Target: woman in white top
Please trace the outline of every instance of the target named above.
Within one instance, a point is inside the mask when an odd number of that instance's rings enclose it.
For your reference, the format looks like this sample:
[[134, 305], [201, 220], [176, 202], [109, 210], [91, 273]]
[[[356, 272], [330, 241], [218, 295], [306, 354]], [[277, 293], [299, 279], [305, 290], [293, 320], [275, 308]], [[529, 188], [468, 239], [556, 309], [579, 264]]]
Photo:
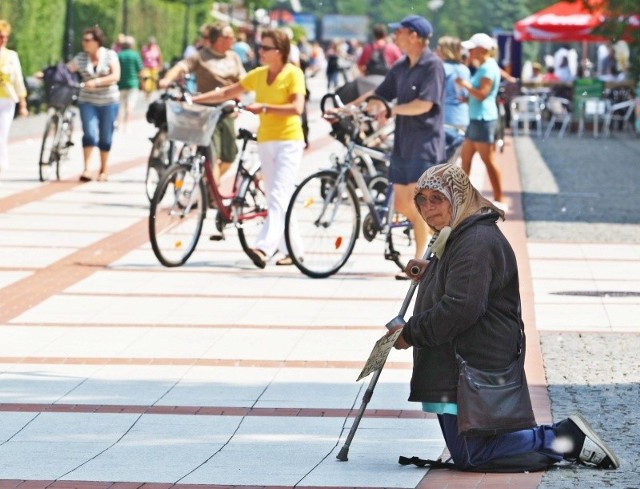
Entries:
[[15, 113], [16, 104], [19, 104], [19, 115], [24, 116], [28, 116], [28, 111], [26, 101], [27, 92], [24, 83], [20, 64], [18, 56], [16, 52], [7, 48], [6, 47], [11, 31], [11, 25], [4, 20], [0, 20], [0, 170], [6, 169], [9, 163], [8, 152], [8, 140], [10, 127], [14, 117]]
[[78, 103], [84, 134], [82, 140], [84, 159], [84, 170], [80, 177], [80, 181], [89, 181], [93, 178], [88, 170], [94, 147], [98, 147], [100, 152], [100, 169], [98, 177], [98, 181], [106, 181], [108, 177], [108, 158], [111, 147], [115, 121], [118, 115], [119, 101], [119, 90], [117, 84], [120, 78], [120, 67], [117, 52], [104, 47], [105, 37], [101, 29], [96, 26], [84, 30], [82, 38], [83, 51], [76, 55], [68, 64], [69, 70], [79, 73], [84, 84], [79, 94]]

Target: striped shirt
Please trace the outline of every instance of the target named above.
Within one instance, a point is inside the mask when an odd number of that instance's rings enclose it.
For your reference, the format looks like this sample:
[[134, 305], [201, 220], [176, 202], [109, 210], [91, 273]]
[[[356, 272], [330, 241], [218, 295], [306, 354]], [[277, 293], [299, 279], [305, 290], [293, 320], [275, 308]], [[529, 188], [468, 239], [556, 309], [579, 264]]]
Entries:
[[[73, 61], [77, 67], [82, 79], [83, 83], [93, 79], [109, 75], [111, 71], [110, 66], [113, 62], [119, 63], [117, 52], [101, 46], [98, 50], [98, 61], [95, 66], [91, 61], [89, 55], [85, 52], [81, 52], [75, 56]], [[78, 100], [81, 103], [88, 103], [96, 105], [107, 105], [119, 103], [119, 90], [116, 82], [108, 86], [97, 88], [90, 90], [81, 89]]]

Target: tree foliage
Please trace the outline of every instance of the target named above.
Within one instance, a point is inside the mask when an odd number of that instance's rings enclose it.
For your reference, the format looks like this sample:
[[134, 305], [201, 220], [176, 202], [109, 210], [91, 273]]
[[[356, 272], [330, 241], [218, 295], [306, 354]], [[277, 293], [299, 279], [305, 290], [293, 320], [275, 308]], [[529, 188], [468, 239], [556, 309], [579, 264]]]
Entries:
[[[68, 0], [38, 0], [8, 1], [0, 0], [0, 17], [11, 23], [12, 31], [9, 47], [18, 51], [25, 76], [40, 70], [50, 64], [63, 60], [65, 49], [66, 16]], [[208, 0], [126, 0], [128, 32], [137, 40], [139, 46], [151, 35], [156, 37], [161, 47], [165, 61], [181, 57], [185, 32], [185, 15], [188, 11], [186, 2], [190, 2], [186, 26], [186, 37], [190, 42], [195, 36], [200, 25], [212, 20], [210, 13], [212, 1]], [[73, 25], [74, 37], [72, 45], [73, 54], [81, 51], [81, 34], [83, 29], [98, 24], [107, 36], [107, 45], [111, 45], [118, 33], [123, 31], [123, 7], [125, 0], [73, 0]]]

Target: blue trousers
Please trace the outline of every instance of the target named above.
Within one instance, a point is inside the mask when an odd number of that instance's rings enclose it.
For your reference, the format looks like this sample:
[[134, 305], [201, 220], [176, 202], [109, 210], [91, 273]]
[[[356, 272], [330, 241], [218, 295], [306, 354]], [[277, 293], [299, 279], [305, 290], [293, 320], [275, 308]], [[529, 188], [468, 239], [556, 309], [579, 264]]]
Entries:
[[[533, 455], [532, 460], [540, 461], [548, 459], [549, 466], [563, 459], [563, 455], [551, 448], [556, 436], [555, 425], [542, 425], [529, 429], [512, 432], [490, 437], [466, 437], [458, 434], [457, 415], [439, 414], [438, 418], [445, 441], [457, 469], [469, 471], [497, 460], [529, 454]], [[522, 470], [540, 470], [540, 467], [522, 467]], [[526, 464], [527, 456], [519, 457]]]
[[114, 125], [119, 109], [119, 104], [117, 103], [106, 105], [96, 105], [84, 102], [78, 104], [83, 130], [82, 147], [97, 147], [102, 151], [110, 151], [114, 129]]

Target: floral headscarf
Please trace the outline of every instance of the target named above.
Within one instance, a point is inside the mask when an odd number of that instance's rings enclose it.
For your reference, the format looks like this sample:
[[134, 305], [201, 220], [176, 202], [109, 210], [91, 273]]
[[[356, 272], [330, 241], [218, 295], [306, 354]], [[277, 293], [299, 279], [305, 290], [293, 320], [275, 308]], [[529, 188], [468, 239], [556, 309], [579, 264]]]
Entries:
[[451, 221], [450, 226], [453, 230], [465, 219], [486, 209], [491, 209], [498, 213], [504, 221], [506, 215], [490, 201], [481, 195], [479, 191], [471, 184], [467, 175], [461, 168], [452, 164], [443, 164], [431, 167], [423, 173], [416, 185], [414, 196], [424, 189], [434, 190], [443, 194], [449, 201], [451, 205]]

